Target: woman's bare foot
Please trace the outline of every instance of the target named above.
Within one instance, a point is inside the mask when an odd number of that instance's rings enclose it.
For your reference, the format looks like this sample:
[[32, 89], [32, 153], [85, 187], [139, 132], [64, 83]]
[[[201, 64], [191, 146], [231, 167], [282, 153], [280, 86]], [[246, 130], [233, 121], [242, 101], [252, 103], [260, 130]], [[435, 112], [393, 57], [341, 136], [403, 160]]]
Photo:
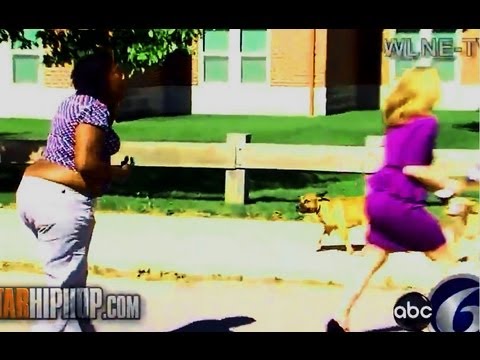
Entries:
[[351, 317], [347, 316], [343, 318], [343, 321], [339, 321], [340, 326], [347, 332], [351, 331], [350, 330], [350, 318]]

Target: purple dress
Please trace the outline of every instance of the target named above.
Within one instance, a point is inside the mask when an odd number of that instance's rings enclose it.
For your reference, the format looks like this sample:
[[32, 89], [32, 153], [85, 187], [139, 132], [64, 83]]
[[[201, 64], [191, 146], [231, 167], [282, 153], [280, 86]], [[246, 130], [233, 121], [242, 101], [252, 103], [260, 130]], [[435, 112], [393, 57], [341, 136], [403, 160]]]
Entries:
[[389, 128], [386, 133], [385, 140], [385, 157], [383, 166], [368, 179], [369, 190], [366, 203], [366, 212], [370, 222], [370, 227], [367, 237], [367, 242], [390, 252], [407, 251], [415, 251], [424, 252], [434, 250], [447, 242], [438, 222], [426, 209], [425, 204], [428, 193], [424, 186], [412, 177], [407, 176], [402, 173], [403, 167], [407, 165], [430, 165], [433, 159], [433, 151], [438, 129], [437, 120], [433, 117], [416, 117], [404, 125]]

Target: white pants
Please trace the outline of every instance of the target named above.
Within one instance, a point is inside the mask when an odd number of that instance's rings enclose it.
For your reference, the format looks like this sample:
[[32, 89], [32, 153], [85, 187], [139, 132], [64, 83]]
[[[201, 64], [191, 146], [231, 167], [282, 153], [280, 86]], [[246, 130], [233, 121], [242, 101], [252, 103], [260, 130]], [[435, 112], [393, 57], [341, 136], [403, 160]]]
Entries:
[[[87, 259], [89, 247], [95, 224], [93, 205], [94, 200], [83, 195], [66, 186], [39, 178], [26, 176], [22, 180], [17, 191], [16, 198], [17, 209], [24, 224], [29, 228], [36, 238], [36, 246], [43, 263], [47, 286], [52, 287], [70, 288], [85, 287], [87, 283], [88, 267]], [[89, 320], [70, 316], [66, 319], [42, 320], [34, 327], [33, 331], [58, 332], [72, 332], [95, 331]]]

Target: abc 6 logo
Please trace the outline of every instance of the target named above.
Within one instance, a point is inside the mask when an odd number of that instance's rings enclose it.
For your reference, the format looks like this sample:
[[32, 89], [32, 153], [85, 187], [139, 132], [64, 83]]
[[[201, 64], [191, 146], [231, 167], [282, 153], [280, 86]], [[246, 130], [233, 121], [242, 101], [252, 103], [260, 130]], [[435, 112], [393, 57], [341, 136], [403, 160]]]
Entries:
[[404, 329], [410, 331], [422, 331], [428, 327], [433, 331], [438, 332], [479, 332], [480, 312], [479, 304], [480, 300], [480, 294], [479, 277], [469, 274], [463, 274], [450, 277], [442, 281], [432, 290], [429, 297], [417, 292], [411, 292], [404, 295], [397, 300], [393, 310], [393, 315], [397, 324]]

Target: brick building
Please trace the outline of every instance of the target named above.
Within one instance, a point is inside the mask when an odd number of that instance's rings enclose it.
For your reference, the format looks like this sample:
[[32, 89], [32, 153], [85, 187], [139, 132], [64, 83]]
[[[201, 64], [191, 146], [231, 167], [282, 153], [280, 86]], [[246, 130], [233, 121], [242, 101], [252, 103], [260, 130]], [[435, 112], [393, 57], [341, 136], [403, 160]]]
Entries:
[[[346, 29], [267, 29], [251, 30], [229, 29], [223, 30], [207, 31], [197, 45], [193, 55], [174, 54], [168, 58], [163, 67], [152, 68], [145, 73], [130, 80], [129, 94], [123, 105], [122, 113], [129, 118], [165, 114], [250, 114], [317, 115], [359, 109], [377, 109], [384, 95], [402, 70], [414, 64], [382, 56], [384, 39], [405, 35], [417, 39], [426, 34], [433, 36], [451, 36], [460, 45], [463, 37], [480, 37], [480, 30], [452, 29], [439, 31], [426, 29], [374, 29], [368, 30]], [[50, 118], [61, 100], [73, 91], [70, 85], [70, 68], [46, 68], [40, 65], [41, 50], [18, 50], [8, 44], [0, 44], [0, 91], [6, 94], [0, 107], [0, 117], [27, 117]], [[471, 58], [462, 53], [453, 59], [434, 62], [443, 79], [444, 96], [438, 108], [459, 109], [477, 109], [480, 99], [480, 58], [476, 50]]]

